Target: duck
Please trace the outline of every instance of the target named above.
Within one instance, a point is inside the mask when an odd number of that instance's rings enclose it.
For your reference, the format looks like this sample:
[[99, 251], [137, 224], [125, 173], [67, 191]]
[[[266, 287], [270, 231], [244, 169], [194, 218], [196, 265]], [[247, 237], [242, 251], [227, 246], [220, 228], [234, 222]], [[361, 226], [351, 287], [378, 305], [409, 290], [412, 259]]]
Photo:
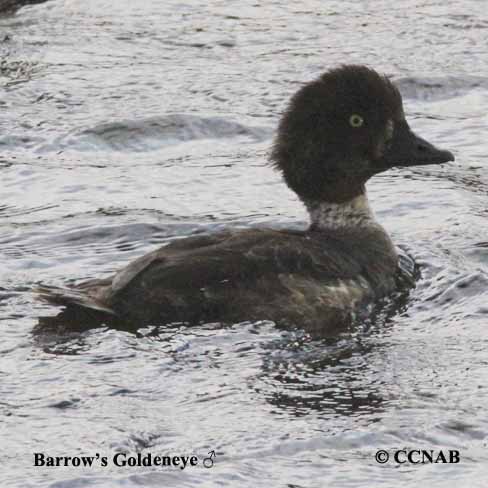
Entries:
[[67, 288], [42, 286], [37, 290], [42, 299], [63, 307], [58, 320], [111, 324], [129, 324], [135, 329], [149, 325], [184, 324], [190, 326], [207, 323], [232, 324], [253, 321], [270, 321], [282, 327], [302, 329], [313, 336], [330, 336], [351, 325], [373, 303], [393, 293], [398, 284], [399, 256], [389, 235], [376, 219], [367, 199], [366, 184], [370, 178], [392, 168], [443, 164], [455, 159], [450, 151], [440, 149], [413, 133], [406, 119], [400, 91], [388, 77], [364, 65], [344, 65], [328, 70], [315, 79], [301, 86], [292, 97], [280, 120], [270, 154], [270, 164], [280, 173], [287, 186], [299, 197], [309, 214], [310, 224], [305, 230], [264, 228], [232, 229], [178, 239], [137, 259], [113, 275], [105, 278], [89, 280]]

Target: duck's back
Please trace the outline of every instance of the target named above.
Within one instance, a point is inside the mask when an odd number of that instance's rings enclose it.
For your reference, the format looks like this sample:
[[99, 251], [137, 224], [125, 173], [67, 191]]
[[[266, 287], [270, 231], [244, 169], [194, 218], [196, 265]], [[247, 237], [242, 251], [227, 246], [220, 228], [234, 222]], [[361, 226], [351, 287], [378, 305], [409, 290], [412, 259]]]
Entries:
[[191, 237], [178, 240], [135, 261], [114, 276], [104, 280], [90, 281], [76, 287], [75, 295], [51, 293], [50, 300], [69, 306], [98, 307], [138, 326], [149, 323], [160, 324], [179, 322], [230, 322], [267, 319], [283, 324], [304, 327], [310, 330], [334, 328], [345, 322], [363, 302], [388, 293], [393, 287], [398, 258], [388, 237], [379, 227], [362, 230], [358, 233], [341, 230], [327, 232], [309, 231], [249, 230]]

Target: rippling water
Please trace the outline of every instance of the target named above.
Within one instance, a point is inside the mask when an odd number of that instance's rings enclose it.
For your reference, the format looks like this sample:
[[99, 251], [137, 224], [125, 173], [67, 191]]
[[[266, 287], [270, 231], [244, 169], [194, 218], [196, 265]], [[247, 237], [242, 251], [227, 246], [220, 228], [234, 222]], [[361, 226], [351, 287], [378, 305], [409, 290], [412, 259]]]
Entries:
[[[484, 2], [388, 1], [364, 2], [196, 1], [54, 0], [0, 18], [0, 323], [1, 327], [0, 406], [2, 487], [261, 486], [315, 487], [332, 486], [486, 486], [488, 463], [487, 377], [488, 317], [488, 141], [488, 60], [486, 53], [488, 18]], [[209, 325], [191, 329], [142, 329], [138, 335], [103, 328], [67, 337], [36, 337], [31, 334], [39, 315], [54, 315], [58, 310], [35, 300], [29, 289], [38, 282], [60, 284], [108, 274], [130, 260], [174, 238], [231, 226], [303, 226], [306, 216], [299, 203], [265, 162], [273, 132], [289, 96], [301, 85], [329, 67], [352, 62], [366, 63], [394, 77], [403, 94], [411, 126], [428, 139], [455, 151], [457, 162], [441, 167], [391, 171], [369, 183], [370, 199], [382, 223], [419, 264], [422, 275], [406, 303], [334, 341], [312, 342], [305, 337], [276, 330], [270, 323], [242, 324], [224, 329]], [[216, 451], [215, 468], [38, 468], [33, 468], [33, 452], [73, 456], [120, 452], [205, 456], [211, 449]], [[379, 449], [459, 449], [461, 463], [417, 466], [375, 463], [374, 454]]]

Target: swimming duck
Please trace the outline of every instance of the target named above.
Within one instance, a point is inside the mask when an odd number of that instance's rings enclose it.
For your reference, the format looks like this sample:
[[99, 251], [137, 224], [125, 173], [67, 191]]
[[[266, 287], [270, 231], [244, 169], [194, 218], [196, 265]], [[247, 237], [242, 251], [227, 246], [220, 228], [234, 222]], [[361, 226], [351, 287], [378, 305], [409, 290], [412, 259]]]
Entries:
[[279, 124], [270, 159], [290, 189], [298, 195], [310, 214], [310, 227], [305, 231], [264, 229], [232, 230], [180, 239], [141, 257], [114, 275], [107, 278], [88, 281], [69, 289], [43, 287], [40, 291], [42, 297], [53, 303], [65, 306], [71, 317], [95, 318], [101, 322], [130, 322], [136, 328], [146, 324], [186, 323], [193, 324], [213, 322], [232, 323], [245, 321], [270, 320], [283, 326], [303, 328], [312, 334], [323, 336], [351, 323], [359, 310], [394, 291], [399, 264], [398, 255], [388, 234], [376, 220], [367, 200], [365, 184], [373, 176], [394, 167], [439, 164], [455, 160], [451, 152], [438, 149], [412, 132], [405, 118], [400, 92], [388, 78], [365, 66], [347, 65], [328, 71], [302, 87], [292, 98]]

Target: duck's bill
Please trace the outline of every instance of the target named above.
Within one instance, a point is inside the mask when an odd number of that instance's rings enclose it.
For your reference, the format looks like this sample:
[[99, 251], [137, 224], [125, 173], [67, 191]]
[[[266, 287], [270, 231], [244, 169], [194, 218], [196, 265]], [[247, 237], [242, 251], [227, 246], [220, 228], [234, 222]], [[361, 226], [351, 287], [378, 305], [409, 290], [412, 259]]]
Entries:
[[391, 144], [388, 150], [381, 159], [381, 163], [388, 167], [405, 167], [421, 165], [425, 165], [440, 164], [455, 160], [454, 156], [450, 151], [438, 149], [433, 145], [415, 134], [405, 122], [396, 125], [395, 130]]

